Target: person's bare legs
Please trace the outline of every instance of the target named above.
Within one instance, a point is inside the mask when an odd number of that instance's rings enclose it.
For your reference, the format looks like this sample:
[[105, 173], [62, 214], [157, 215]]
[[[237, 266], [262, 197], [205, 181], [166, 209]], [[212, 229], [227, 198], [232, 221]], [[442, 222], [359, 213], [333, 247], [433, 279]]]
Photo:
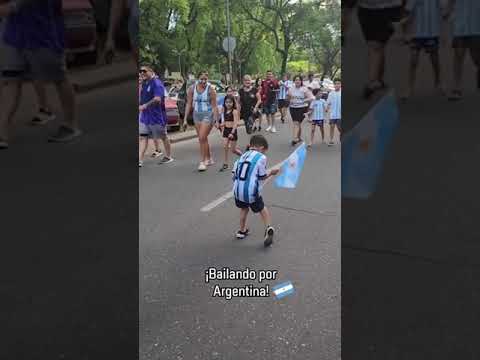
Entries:
[[[167, 135], [165, 135], [161, 138], [165, 151], [165, 156], [169, 158], [171, 158], [171, 145], [170, 140]], [[158, 143], [158, 140], [157, 141]]]
[[420, 53], [420, 50], [415, 48], [416, 49], [411, 49], [409, 68], [409, 72], [407, 90], [404, 99], [408, 99], [413, 93], [415, 86], [416, 78], [416, 74], [418, 66]]
[[440, 62], [438, 48], [437, 50], [433, 50], [430, 54], [430, 58], [432, 66], [434, 77], [434, 85], [436, 89], [442, 93], [443, 93], [443, 88], [441, 72], [441, 66]]
[[477, 82], [477, 89], [479, 89], [480, 91], [480, 46], [476, 46], [472, 48], [470, 48], [470, 55], [472, 60], [476, 67], [477, 72], [476, 76]]
[[204, 148], [201, 138], [201, 128], [200, 123], [195, 123], [195, 130], [196, 130], [199, 143], [200, 153], [200, 162], [204, 162], [205, 161]]
[[240, 209], [240, 231], [245, 232], [247, 228], [246, 229], [246, 225], [247, 217], [249, 212], [249, 208], [244, 208]]
[[325, 137], [324, 130], [324, 126], [323, 124], [319, 126], [320, 128], [321, 136], [322, 140], [322, 144], [324, 141], [324, 135]]
[[271, 216], [269, 211], [266, 205], [260, 213], [261, 218], [266, 228], [269, 226], [271, 226]]
[[308, 145], [311, 146], [313, 145], [314, 141], [315, 132], [316, 128], [315, 130], [316, 125], [313, 123], [311, 127], [310, 141]]
[[148, 143], [148, 137], [146, 136], [140, 136], [139, 139], [139, 162], [143, 162], [145, 154], [147, 149]]
[[382, 43], [374, 41], [370, 41], [368, 44], [368, 77], [369, 85], [377, 82], [382, 80], [385, 64], [385, 47]]
[[19, 80], [12, 80], [10, 81], [0, 80], [1, 83], [0, 88], [0, 137], [3, 141], [8, 142], [14, 122], [15, 115], [18, 109], [22, 95], [22, 82]]
[[153, 139], [155, 151], [161, 153], [161, 151], [160, 144], [158, 139]]
[[229, 140], [226, 138], [224, 138], [224, 164], [228, 165], [228, 161], [229, 149]]
[[79, 130], [77, 120], [75, 114], [75, 108], [76, 104], [75, 99], [75, 94], [72, 86], [69, 80], [66, 77], [63, 81], [55, 83], [58, 95], [61, 103], [64, 116], [64, 121], [66, 125], [70, 128], [74, 130]]
[[334, 123], [330, 123], [330, 142], [333, 142], [334, 135], [335, 125]]
[[453, 69], [454, 73], [453, 75], [454, 83], [452, 87], [452, 91], [456, 97], [461, 97], [462, 90], [463, 84], [463, 70], [466, 51], [466, 48], [454, 48], [454, 60]]
[[241, 156], [242, 154], [241, 150], [237, 148], [237, 141], [230, 141], [230, 146], [232, 153], [236, 155]]
[[33, 80], [32, 83], [34, 89], [37, 97], [37, 100], [39, 109], [47, 110], [51, 111], [51, 107], [48, 102], [46, 87], [46, 84], [41, 81], [37, 80]]
[[208, 140], [208, 136], [212, 127], [211, 125], [204, 122], [201, 122], [199, 126], [199, 138], [201, 149], [202, 160], [200, 160], [206, 164], [211, 158], [211, 157]]

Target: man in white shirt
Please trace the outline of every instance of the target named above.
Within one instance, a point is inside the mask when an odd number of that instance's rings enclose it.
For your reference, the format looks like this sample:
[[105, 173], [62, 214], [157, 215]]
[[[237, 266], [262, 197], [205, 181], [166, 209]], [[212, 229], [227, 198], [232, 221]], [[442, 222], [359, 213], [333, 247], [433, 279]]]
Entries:
[[314, 75], [313, 73], [309, 73], [308, 78], [308, 80], [304, 81], [303, 85], [310, 89], [310, 91], [314, 90], [315, 89], [320, 89], [321, 87], [320, 83], [315, 79], [314, 80]]

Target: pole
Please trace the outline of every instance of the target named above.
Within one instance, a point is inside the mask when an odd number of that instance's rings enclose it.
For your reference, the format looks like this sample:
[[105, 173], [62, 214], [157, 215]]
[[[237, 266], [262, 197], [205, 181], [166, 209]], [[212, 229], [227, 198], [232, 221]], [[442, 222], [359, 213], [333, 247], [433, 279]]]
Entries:
[[180, 74], [182, 74], [181, 61], [181, 55], [179, 52], [178, 57], [179, 70]]
[[230, 16], [229, 4], [229, 0], [226, 0], [226, 8], [227, 26], [227, 30], [228, 42], [227, 46], [228, 52], [229, 72], [228, 82], [226, 83], [230, 84], [232, 75], [232, 62], [230, 46], [231, 29]]

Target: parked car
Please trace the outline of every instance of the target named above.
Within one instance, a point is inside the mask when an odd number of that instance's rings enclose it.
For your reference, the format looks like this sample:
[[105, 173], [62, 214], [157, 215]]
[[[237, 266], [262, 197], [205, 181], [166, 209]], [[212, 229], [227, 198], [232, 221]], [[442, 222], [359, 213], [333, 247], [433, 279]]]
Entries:
[[165, 100], [165, 104], [167, 116], [167, 125], [169, 129], [173, 129], [178, 130], [180, 126], [180, 115], [178, 110], [177, 103], [176, 99], [168, 97], [166, 97]]
[[[184, 118], [186, 103], [187, 89], [191, 87], [196, 80], [189, 80], [184, 83], [178, 93], [177, 99], [177, 103], [178, 111], [181, 117]], [[221, 81], [217, 80], [209, 80], [209, 83], [214, 86], [217, 93], [217, 105], [220, 100], [225, 96], [226, 91]], [[192, 113], [190, 113], [187, 119], [188, 125], [193, 125], [193, 120]]]
[[89, 0], [63, 0], [63, 8], [65, 28], [65, 51], [68, 63], [91, 64], [95, 64], [97, 60], [97, 28], [93, 9]]

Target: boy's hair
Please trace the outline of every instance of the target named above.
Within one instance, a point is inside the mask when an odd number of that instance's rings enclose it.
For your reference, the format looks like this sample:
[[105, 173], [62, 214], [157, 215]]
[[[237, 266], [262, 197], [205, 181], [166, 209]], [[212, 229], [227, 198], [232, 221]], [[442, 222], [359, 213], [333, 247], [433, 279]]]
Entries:
[[253, 135], [250, 139], [249, 147], [264, 147], [266, 150], [269, 147], [268, 142], [264, 136], [262, 135]]
[[316, 88], [312, 90], [313, 95], [316, 96], [319, 92], [320, 94], [321, 89], [317, 88]]
[[334, 82], [340, 82], [341, 84], [341, 79], [340, 78], [336, 78], [335, 77]]

